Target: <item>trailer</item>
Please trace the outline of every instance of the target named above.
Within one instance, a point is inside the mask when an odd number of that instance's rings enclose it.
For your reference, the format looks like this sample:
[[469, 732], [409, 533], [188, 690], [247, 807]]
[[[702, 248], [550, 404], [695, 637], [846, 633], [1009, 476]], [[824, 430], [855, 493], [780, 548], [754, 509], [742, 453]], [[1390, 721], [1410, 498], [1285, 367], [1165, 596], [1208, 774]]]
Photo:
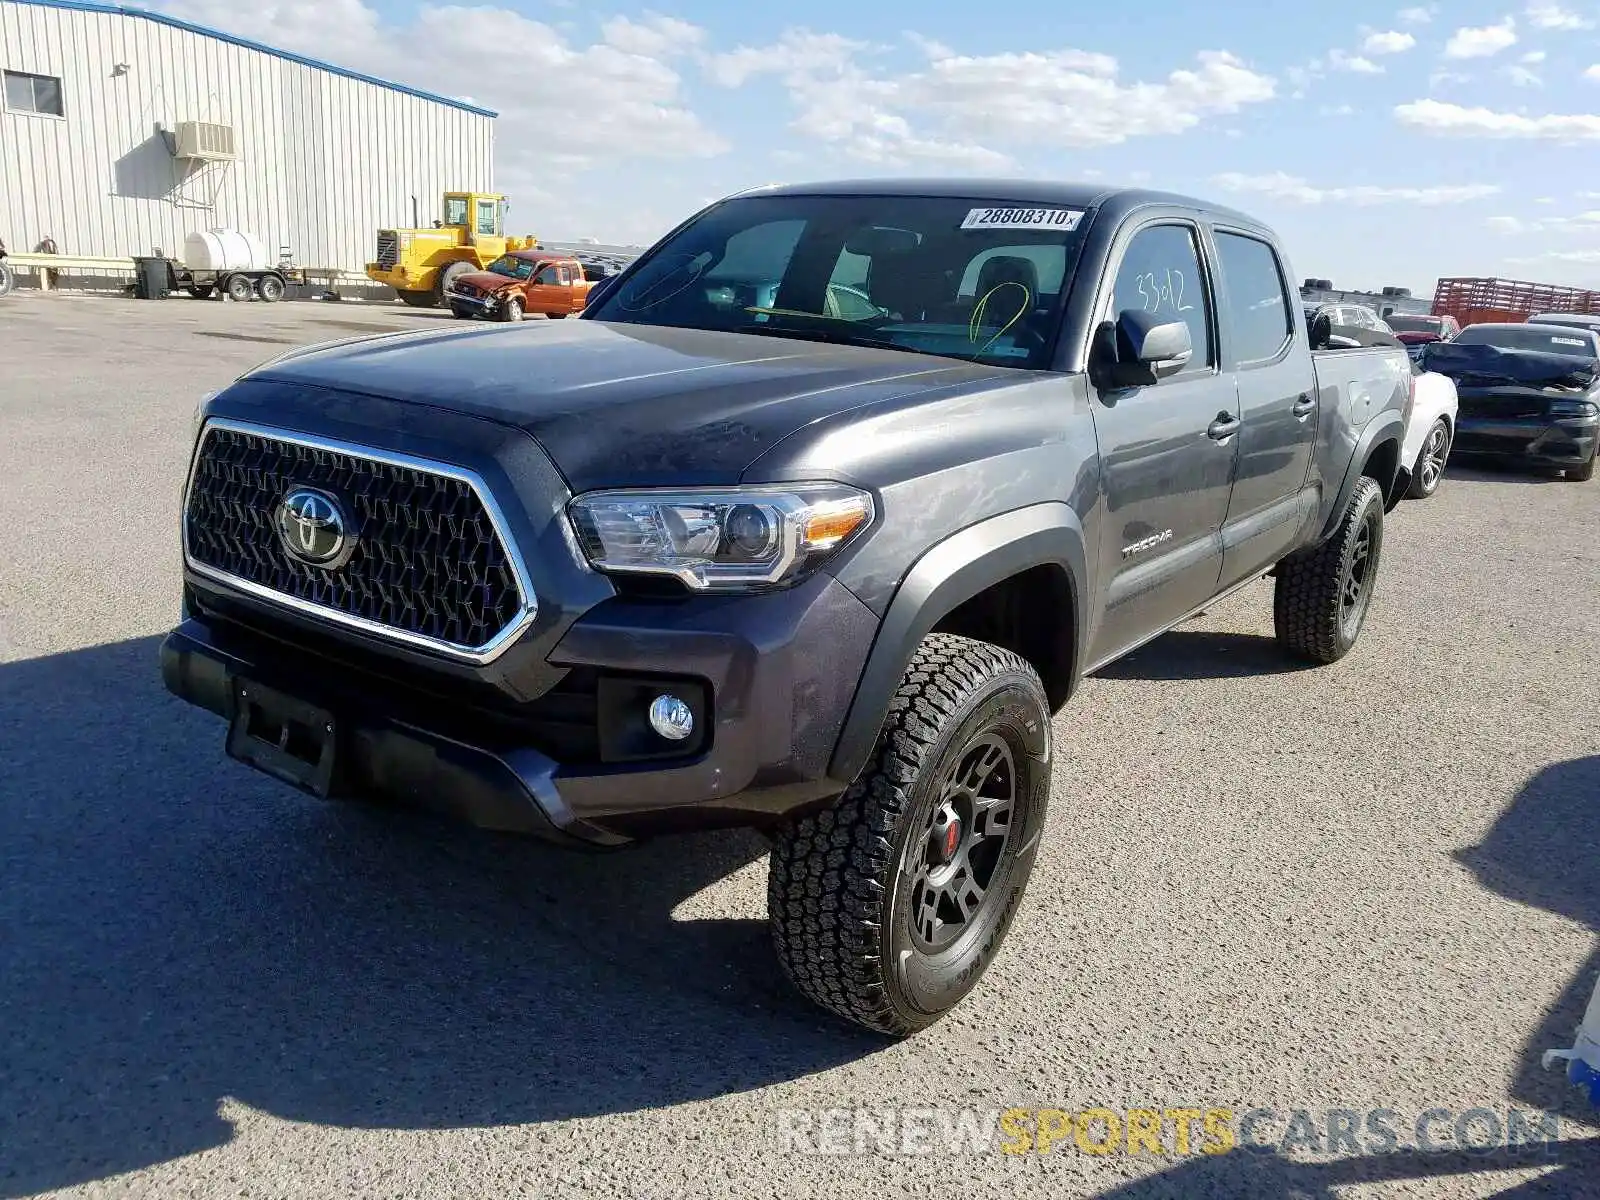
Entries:
[[1431, 315], [1454, 317], [1463, 326], [1476, 323], [1520, 323], [1540, 312], [1600, 313], [1600, 291], [1489, 277], [1454, 277], [1438, 279], [1431, 309]]
[[303, 285], [308, 281], [303, 270], [284, 264], [267, 267], [231, 267], [219, 269], [194, 269], [176, 259], [145, 257], [135, 257], [134, 296], [143, 299], [160, 299], [175, 291], [185, 291], [195, 299], [207, 299], [219, 294], [237, 302], [246, 302], [254, 298], [270, 303], [282, 300], [290, 284]]

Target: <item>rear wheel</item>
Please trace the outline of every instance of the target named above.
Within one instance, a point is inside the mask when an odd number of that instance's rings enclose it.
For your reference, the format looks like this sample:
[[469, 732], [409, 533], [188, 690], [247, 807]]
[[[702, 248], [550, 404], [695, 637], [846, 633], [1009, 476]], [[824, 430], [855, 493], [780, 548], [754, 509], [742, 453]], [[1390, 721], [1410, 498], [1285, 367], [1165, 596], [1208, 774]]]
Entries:
[[433, 291], [396, 289], [400, 300], [409, 307], [424, 308], [435, 307], [436, 297]]
[[248, 276], [241, 274], [235, 274], [228, 277], [224, 285], [226, 293], [230, 299], [236, 302], [248, 302], [254, 294], [254, 285]]
[[1275, 592], [1275, 631], [1281, 645], [1297, 657], [1324, 664], [1339, 660], [1355, 645], [1368, 611], [1381, 556], [1384, 507], [1383, 491], [1375, 480], [1362, 476], [1354, 490], [1335, 534], [1322, 545], [1292, 556], [1278, 563]]
[[186, 290], [191, 297], [202, 300], [208, 299], [215, 293], [215, 286], [211, 284], [192, 284], [187, 286]]
[[1440, 417], [1429, 430], [1415, 465], [1407, 495], [1415, 499], [1427, 498], [1437, 490], [1443, 475], [1450, 448], [1450, 437], [1448, 421]]
[[902, 1037], [932, 1024], [970, 992], [993, 959], [1013, 919], [1033, 865], [1038, 835], [1043, 827], [1050, 782], [1051, 712], [1034, 668], [1009, 651], [972, 639], [935, 633], [919, 646], [893, 699], [872, 759], [860, 776], [834, 805], [783, 828], [774, 840], [769, 873], [769, 912], [777, 957], [790, 980], [810, 999], [854, 1024]]
[[260, 297], [265, 302], [273, 303], [281, 300], [285, 294], [286, 286], [283, 278], [275, 274], [266, 274], [261, 277], [257, 285]]

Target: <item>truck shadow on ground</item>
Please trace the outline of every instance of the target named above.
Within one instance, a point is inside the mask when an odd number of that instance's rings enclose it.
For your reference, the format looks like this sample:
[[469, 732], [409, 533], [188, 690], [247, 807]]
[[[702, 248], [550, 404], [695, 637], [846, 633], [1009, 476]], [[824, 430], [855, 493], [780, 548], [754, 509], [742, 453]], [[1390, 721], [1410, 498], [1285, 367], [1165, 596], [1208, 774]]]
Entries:
[[1158, 638], [1125, 657], [1099, 670], [1097, 676], [1110, 679], [1160, 681], [1230, 678], [1299, 672], [1313, 668], [1293, 658], [1271, 637], [1256, 634], [1187, 630], [1179, 628]]
[[1487, 483], [1565, 484], [1571, 486], [1577, 486], [1553, 470], [1517, 463], [1513, 460], [1502, 460], [1475, 457], [1469, 460], [1450, 460], [1440, 486], [1444, 488], [1454, 483], [1466, 484]]
[[221, 756], [222, 725], [168, 697], [159, 684], [155, 637], [0, 666], [0, 740], [7, 748], [6, 798], [0, 818], [0, 1022], [7, 1043], [0, 1078], [0, 1195], [17, 1196], [96, 1180], [226, 1143], [233, 1130], [217, 1109], [224, 1097], [287, 1119], [358, 1128], [438, 1128], [499, 1125], [628, 1112], [732, 1093], [810, 1074], [873, 1053], [884, 1042], [833, 1022], [791, 994], [769, 949], [761, 912], [673, 911], [719, 878], [758, 863], [765, 845], [752, 835], [673, 839], [606, 856], [571, 853], [378, 809], [318, 802], [255, 776]]
[[[1540, 771], [1520, 791], [1479, 845], [1456, 852], [1455, 859], [1472, 871], [1483, 886], [1508, 899], [1555, 913], [1600, 934], [1600, 755], [1557, 763]], [[1570, 1047], [1600, 973], [1600, 947], [1596, 948], [1524, 1042], [1511, 1095], [1522, 1103], [1562, 1113], [1565, 1119], [1600, 1124], [1600, 1114], [1586, 1104], [1577, 1090], [1566, 1086], [1562, 1070], [1543, 1070], [1540, 1061], [1543, 1051]]]
[[[1600, 1138], [1566, 1142], [1555, 1148], [1533, 1145], [1491, 1152], [1406, 1150], [1319, 1162], [1290, 1160], [1274, 1152], [1261, 1153], [1241, 1150], [1211, 1157], [1188, 1159], [1175, 1168], [1098, 1193], [1095, 1200], [1190, 1200], [1211, 1196], [1221, 1200], [1331, 1200], [1350, 1194], [1344, 1189], [1360, 1185], [1394, 1188], [1412, 1180], [1444, 1180], [1473, 1174], [1471, 1195], [1506, 1200], [1528, 1197], [1574, 1197], [1596, 1194], [1596, 1178], [1600, 1176]], [[1505, 1180], [1504, 1189], [1482, 1192], [1485, 1174], [1491, 1187], [1497, 1173], [1542, 1168], [1539, 1176]]]
[[[1600, 970], [1598, 950], [1569, 982], [1519, 1049], [1511, 1095], [1513, 1107], [1557, 1113], [1564, 1141], [1553, 1147], [1537, 1144], [1472, 1151], [1407, 1149], [1322, 1162], [1292, 1161], [1271, 1148], [1187, 1159], [1173, 1168], [1100, 1193], [1097, 1200], [1179, 1200], [1207, 1196], [1239, 1200], [1332, 1200], [1357, 1184], [1397, 1186], [1407, 1180], [1444, 1179], [1483, 1172], [1492, 1187], [1497, 1173], [1545, 1168], [1537, 1177], [1508, 1179], [1493, 1191], [1483, 1191], [1484, 1179], [1474, 1179], [1471, 1194], [1510, 1200], [1514, 1197], [1600, 1195], [1600, 1138], [1573, 1138], [1573, 1130], [1600, 1124], [1600, 1117], [1558, 1069], [1545, 1072], [1539, 1063], [1544, 1050], [1570, 1047]], [[1555, 764], [1539, 772], [1518, 793], [1480, 845], [1454, 855], [1485, 887], [1506, 898], [1553, 912], [1600, 931], [1600, 755]]]

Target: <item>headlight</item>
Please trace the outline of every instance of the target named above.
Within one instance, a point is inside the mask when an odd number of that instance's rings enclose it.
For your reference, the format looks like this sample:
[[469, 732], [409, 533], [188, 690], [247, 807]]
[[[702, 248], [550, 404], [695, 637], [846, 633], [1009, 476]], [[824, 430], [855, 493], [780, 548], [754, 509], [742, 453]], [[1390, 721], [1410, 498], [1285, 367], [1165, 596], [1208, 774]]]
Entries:
[[1600, 413], [1600, 408], [1595, 403], [1579, 400], [1553, 400], [1549, 410], [1552, 418], [1583, 418], [1592, 417]]
[[695, 591], [750, 590], [784, 585], [797, 579], [871, 525], [874, 515], [873, 498], [863, 491], [837, 484], [773, 485], [769, 487], [637, 490], [588, 493], [572, 500], [568, 506], [579, 542], [594, 568], [608, 573], [671, 575]]

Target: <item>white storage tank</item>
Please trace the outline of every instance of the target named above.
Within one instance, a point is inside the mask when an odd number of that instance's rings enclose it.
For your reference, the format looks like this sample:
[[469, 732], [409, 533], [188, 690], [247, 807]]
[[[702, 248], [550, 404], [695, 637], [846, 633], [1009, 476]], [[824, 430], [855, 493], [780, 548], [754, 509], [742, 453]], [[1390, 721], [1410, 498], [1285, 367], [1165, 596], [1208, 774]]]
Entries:
[[232, 229], [215, 229], [205, 232], [193, 232], [187, 235], [184, 246], [184, 266], [190, 271], [217, 272], [247, 270], [258, 271], [270, 269], [274, 264], [268, 259], [266, 248], [262, 241], [253, 235]]

